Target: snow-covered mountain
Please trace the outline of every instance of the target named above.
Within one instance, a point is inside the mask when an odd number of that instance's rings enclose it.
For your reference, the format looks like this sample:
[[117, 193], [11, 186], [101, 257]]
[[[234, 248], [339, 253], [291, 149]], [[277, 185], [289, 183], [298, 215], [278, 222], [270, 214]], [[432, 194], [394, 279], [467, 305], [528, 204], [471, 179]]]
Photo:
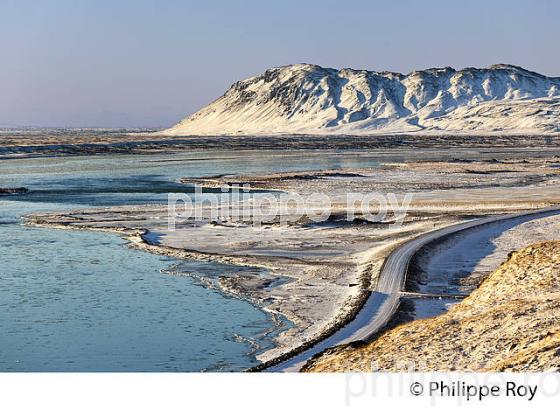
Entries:
[[487, 133], [538, 134], [560, 133], [560, 77], [548, 77], [511, 65], [494, 65], [486, 69], [466, 68], [458, 71], [450, 67], [429, 69], [404, 75], [399, 73], [346, 69], [337, 70], [309, 64], [296, 64], [267, 70], [262, 74], [236, 83], [220, 98], [163, 133], [167, 135], [220, 135], [298, 133], [317, 134], [442, 133], [448, 134], [469, 133]]

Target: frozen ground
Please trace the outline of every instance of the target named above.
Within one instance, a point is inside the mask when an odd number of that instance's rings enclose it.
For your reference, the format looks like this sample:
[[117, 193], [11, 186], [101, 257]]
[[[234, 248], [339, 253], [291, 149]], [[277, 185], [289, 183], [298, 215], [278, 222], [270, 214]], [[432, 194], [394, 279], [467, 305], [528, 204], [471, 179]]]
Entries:
[[[252, 226], [251, 221], [211, 220], [212, 207], [206, 207], [201, 220], [184, 220], [173, 233], [167, 227], [167, 208], [159, 206], [135, 206], [73, 211], [54, 214], [35, 214], [28, 217], [28, 223], [54, 227], [80, 229], [99, 229], [126, 234], [133, 246], [153, 252], [194, 259], [212, 260], [267, 269], [269, 274], [251, 273], [250, 268], [238, 276], [218, 278], [218, 285], [223, 291], [252, 301], [270, 312], [285, 316], [293, 322], [295, 326], [277, 338], [278, 347], [263, 354], [259, 359], [266, 360], [288, 351], [306, 341], [319, 339], [354, 316], [367, 298], [367, 291], [375, 286], [377, 275], [386, 255], [398, 244], [421, 233], [477, 216], [541, 207], [560, 202], [560, 195], [557, 188], [558, 160], [555, 156], [542, 157], [537, 156], [521, 160], [517, 157], [482, 161], [464, 160], [420, 162], [393, 162], [373, 169], [351, 168], [337, 171], [295, 172], [267, 175], [225, 176], [183, 179], [182, 183], [199, 183], [210, 186], [248, 182], [256, 188], [281, 190], [305, 194], [317, 192], [327, 193], [334, 203], [334, 215], [327, 223], [315, 224], [303, 219], [284, 227], [273, 221], [260, 227]], [[412, 206], [401, 227], [394, 224], [390, 213], [382, 223], [365, 223], [358, 211], [356, 220], [350, 223], [344, 220], [346, 205], [342, 198], [347, 192], [413, 194]]]
[[549, 217], [534, 219], [530, 217], [526, 217], [516, 220], [503, 222], [481, 227], [455, 235], [425, 250], [417, 257], [417, 291], [423, 293], [446, 294], [469, 293], [491, 272], [507, 259], [507, 254], [537, 242], [560, 239], [560, 215], [554, 215]]
[[[468, 295], [492, 272], [500, 265], [507, 260], [507, 256], [512, 252], [538, 242], [560, 239], [560, 214], [536, 219], [530, 216], [480, 227], [457, 234], [422, 250], [413, 261], [406, 289], [418, 295], [408, 298], [403, 306], [404, 320], [419, 319], [436, 316], [446, 311], [461, 299], [447, 298], [444, 295]], [[439, 297], [420, 297], [423, 295], [443, 295]]]
[[431, 228], [459, 220], [453, 217], [410, 218], [400, 229], [366, 224], [331, 223], [325, 227], [295, 225], [286, 227], [272, 226], [255, 227], [248, 225], [206, 223], [187, 224], [172, 232], [167, 230], [166, 210], [156, 207], [129, 207], [100, 210], [83, 210], [61, 214], [35, 214], [28, 219], [32, 223], [45, 226], [81, 229], [98, 229], [119, 232], [128, 236], [133, 245], [141, 249], [177, 257], [215, 261], [267, 269], [271, 276], [253, 275], [248, 271], [236, 277], [220, 278], [219, 284], [223, 291], [251, 300], [272, 313], [284, 315], [296, 325], [278, 338], [279, 348], [262, 356], [263, 360], [290, 349], [303, 341], [321, 334], [325, 329], [338, 325], [340, 321], [354, 314], [364, 300], [364, 291], [371, 287], [385, 255], [397, 243]]

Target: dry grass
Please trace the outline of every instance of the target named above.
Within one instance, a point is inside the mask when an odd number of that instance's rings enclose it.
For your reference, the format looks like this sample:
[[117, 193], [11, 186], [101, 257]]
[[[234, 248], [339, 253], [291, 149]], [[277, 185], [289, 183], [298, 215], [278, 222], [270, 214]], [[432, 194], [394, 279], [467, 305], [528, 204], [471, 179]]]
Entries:
[[462, 370], [483, 371], [542, 371], [560, 368], [560, 242], [542, 242], [525, 248], [515, 253], [482, 283], [469, 297], [445, 314], [434, 318], [415, 321], [398, 327], [387, 332], [370, 344], [357, 348], [339, 348], [325, 353], [307, 367], [305, 371], [326, 372], [383, 370], [388, 371], [401, 371], [408, 369], [423, 371], [439, 370], [444, 371]]

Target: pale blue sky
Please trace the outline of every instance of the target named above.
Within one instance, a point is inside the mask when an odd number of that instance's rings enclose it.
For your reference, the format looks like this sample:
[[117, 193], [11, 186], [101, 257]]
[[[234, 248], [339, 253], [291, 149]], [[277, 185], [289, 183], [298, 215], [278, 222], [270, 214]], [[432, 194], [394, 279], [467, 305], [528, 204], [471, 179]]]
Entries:
[[349, 1], [253, 1], [75, 0], [28, 1], [24, 0], [0, 0], [0, 126], [58, 126], [157, 127], [170, 125], [220, 96], [233, 82], [259, 73], [270, 67], [300, 62], [307, 62], [337, 68], [346, 67], [404, 72], [436, 66], [486, 66], [496, 63], [511, 63], [549, 75], [560, 76], [558, 21], [560, 2], [552, 0], [390, 1], [357, 0]]

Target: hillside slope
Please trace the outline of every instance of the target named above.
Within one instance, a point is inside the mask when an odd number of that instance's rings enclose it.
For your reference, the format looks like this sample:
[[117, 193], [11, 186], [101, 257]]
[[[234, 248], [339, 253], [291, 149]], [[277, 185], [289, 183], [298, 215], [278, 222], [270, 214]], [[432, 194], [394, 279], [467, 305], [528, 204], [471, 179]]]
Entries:
[[320, 134], [439, 133], [484, 133], [537, 134], [560, 133], [560, 77], [548, 77], [512, 65], [495, 65], [485, 69], [467, 68], [458, 71], [451, 68], [434, 68], [407, 74], [347, 69], [337, 70], [309, 64], [297, 64], [267, 70], [262, 74], [236, 83], [219, 99], [162, 133], [166, 135], [246, 135], [294, 133]]
[[307, 371], [319, 372], [384, 370], [391, 371], [417, 370], [422, 371], [444, 371], [461, 370], [484, 371], [533, 371], [556, 370], [560, 368], [560, 242], [544, 242], [530, 246], [512, 254], [509, 259], [485, 280], [478, 289], [462, 302], [452, 307], [450, 311], [438, 317], [410, 322], [387, 332], [370, 344], [358, 348], [342, 347], [325, 353], [308, 366]]

